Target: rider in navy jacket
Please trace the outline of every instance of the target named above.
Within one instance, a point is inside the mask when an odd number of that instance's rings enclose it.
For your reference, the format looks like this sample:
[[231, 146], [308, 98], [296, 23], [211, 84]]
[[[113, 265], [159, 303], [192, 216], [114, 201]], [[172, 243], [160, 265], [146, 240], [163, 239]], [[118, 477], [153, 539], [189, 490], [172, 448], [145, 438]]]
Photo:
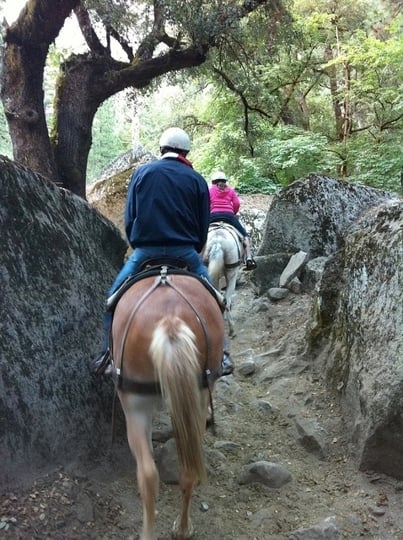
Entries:
[[184, 158], [173, 152], [167, 152], [158, 160], [139, 167], [133, 175], [128, 189], [125, 217], [126, 234], [132, 248], [144, 246], [192, 246], [198, 253], [202, 250], [207, 238], [209, 223], [209, 193], [207, 184], [204, 178], [192, 168], [190, 163]]
[[[161, 135], [160, 144], [161, 158], [138, 168], [133, 174], [130, 182], [126, 201], [125, 218], [125, 229], [129, 243], [134, 250], [127, 260], [108, 292], [109, 297], [129, 278], [140, 271], [144, 262], [150, 259], [164, 257], [179, 258], [185, 260], [190, 271], [203, 277], [210, 281], [210, 277], [200, 255], [207, 239], [210, 217], [210, 196], [206, 180], [194, 170], [191, 163], [186, 158], [190, 148], [190, 139], [186, 132], [178, 128], [169, 128]], [[103, 374], [110, 363], [109, 336], [112, 319], [112, 314], [107, 310], [104, 315], [104, 349], [92, 364], [92, 370], [97, 374]], [[229, 353], [224, 350], [222, 369], [223, 376], [232, 373], [233, 367]]]

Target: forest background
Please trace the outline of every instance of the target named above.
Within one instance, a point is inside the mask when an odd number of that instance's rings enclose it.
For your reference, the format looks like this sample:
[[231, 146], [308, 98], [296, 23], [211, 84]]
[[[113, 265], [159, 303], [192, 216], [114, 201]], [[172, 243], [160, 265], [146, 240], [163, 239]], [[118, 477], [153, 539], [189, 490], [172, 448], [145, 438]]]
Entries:
[[[154, 78], [143, 88], [127, 88], [105, 100], [97, 110], [92, 126], [92, 141], [87, 164], [87, 183], [93, 182], [110, 161], [139, 144], [158, 156], [158, 139], [163, 128], [173, 125], [181, 126], [190, 133], [193, 141], [190, 157], [196, 168], [208, 179], [213, 170], [224, 169], [240, 193], [269, 193], [311, 172], [340, 178], [402, 193], [403, 179], [403, 19], [402, 0], [289, 0], [281, 3], [286, 7], [287, 16], [276, 19], [275, 12], [253, 11], [229, 32], [218, 37], [205, 62], [199, 66], [172, 72]], [[81, 43], [75, 34], [69, 44], [67, 39], [52, 44], [47, 55], [43, 86], [46, 116], [50, 132], [53, 120], [55, 93], [59, 69], [71, 54], [79, 54]], [[122, 25], [139, 25], [140, 18], [130, 19], [125, 0], [94, 0], [85, 2], [96, 30], [102, 26], [108, 11], [119, 13]], [[0, 153], [13, 158], [13, 148], [3, 107], [0, 117]], [[200, 13], [201, 4], [215, 4], [210, 2], [187, 1], [188, 15]], [[199, 32], [204, 19], [198, 16]], [[0, 10], [8, 3], [2, 0]]]

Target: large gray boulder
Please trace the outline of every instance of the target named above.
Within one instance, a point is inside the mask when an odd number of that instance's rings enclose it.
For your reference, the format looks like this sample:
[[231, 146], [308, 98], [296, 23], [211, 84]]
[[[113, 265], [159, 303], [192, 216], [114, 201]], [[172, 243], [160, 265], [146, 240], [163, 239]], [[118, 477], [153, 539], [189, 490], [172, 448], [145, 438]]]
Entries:
[[403, 200], [395, 200], [372, 209], [352, 225], [344, 240], [344, 247], [328, 259], [312, 308], [312, 317], [307, 335], [307, 356], [320, 372], [324, 373], [331, 387], [339, 392], [352, 451], [361, 469], [372, 469], [403, 480], [403, 240]]
[[336, 251], [339, 247], [347, 228], [367, 210], [388, 200], [395, 199], [396, 195], [377, 189], [361, 185], [352, 184], [338, 179], [311, 174], [305, 178], [296, 181], [280, 191], [273, 198], [266, 220], [263, 238], [258, 253], [259, 257], [275, 253], [295, 253], [302, 251], [307, 252], [309, 260], [321, 256], [327, 256]]
[[90, 375], [88, 362], [99, 350], [102, 338], [102, 317], [106, 292], [122, 263], [127, 246], [117, 228], [85, 201], [6, 159], [0, 157], [0, 288], [1, 292], [0, 317], [0, 483], [14, 482], [25, 470], [75, 459], [93, 459], [105, 448], [109, 448], [111, 408], [113, 388], [110, 382], [102, 383]]

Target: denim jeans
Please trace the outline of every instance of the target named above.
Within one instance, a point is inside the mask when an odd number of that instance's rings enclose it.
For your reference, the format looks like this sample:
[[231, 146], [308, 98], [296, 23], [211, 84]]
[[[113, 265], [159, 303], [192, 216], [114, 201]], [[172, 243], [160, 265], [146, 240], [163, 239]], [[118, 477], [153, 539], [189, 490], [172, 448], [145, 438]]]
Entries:
[[[152, 246], [148, 247], [137, 247], [129, 257], [117, 276], [114, 282], [108, 291], [108, 298], [124, 283], [126, 279], [138, 273], [141, 269], [142, 264], [146, 261], [153, 258], [167, 257], [178, 258], [185, 260], [189, 267], [189, 271], [205, 278], [211, 283], [211, 279], [201, 257], [193, 247], [187, 246]], [[104, 313], [103, 324], [104, 331], [103, 348], [104, 352], [109, 346], [109, 337], [112, 318], [112, 314], [109, 310]]]
[[143, 263], [149, 259], [164, 257], [180, 258], [186, 261], [191, 272], [204, 277], [211, 283], [211, 279], [209, 275], [206, 267], [203, 263], [201, 257], [193, 247], [187, 246], [154, 246], [150, 247], [140, 247], [135, 249], [122, 268], [108, 292], [108, 296], [111, 296], [123, 283], [128, 277], [137, 274], [140, 270]]
[[243, 237], [249, 237], [249, 234], [240, 222], [237, 216], [228, 212], [215, 212], [210, 214], [210, 223], [222, 220], [232, 225], [236, 229], [238, 230]]

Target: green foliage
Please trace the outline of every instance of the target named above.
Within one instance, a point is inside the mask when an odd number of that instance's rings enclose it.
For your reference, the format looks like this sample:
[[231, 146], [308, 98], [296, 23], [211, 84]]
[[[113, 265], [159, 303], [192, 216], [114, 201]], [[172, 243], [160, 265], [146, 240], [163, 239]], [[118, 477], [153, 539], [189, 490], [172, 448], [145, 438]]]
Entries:
[[89, 155], [87, 169], [87, 181], [88, 183], [95, 179], [106, 165], [115, 158], [131, 148], [131, 134], [130, 125], [121, 114], [116, 116], [115, 110], [125, 111], [121, 104], [119, 107], [119, 95], [103, 103], [96, 115], [94, 121], [92, 135], [93, 139], [91, 149]]
[[286, 185], [293, 181], [306, 175], [311, 172], [315, 172], [319, 174], [328, 175], [334, 174], [338, 161], [336, 156], [328, 151], [328, 142], [326, 137], [320, 134], [309, 132], [305, 132], [298, 128], [286, 126], [277, 128], [273, 132], [271, 138], [264, 143], [265, 152], [266, 156], [277, 182], [282, 185]]
[[402, 194], [401, 176], [403, 173], [403, 138], [401, 132], [399, 137], [390, 137], [381, 142], [374, 142], [365, 137], [355, 138], [350, 145], [348, 155], [351, 171], [349, 178], [350, 181], [357, 182], [374, 187]]
[[171, 126], [177, 126], [186, 129], [191, 136], [193, 131], [190, 121], [187, 121], [188, 114], [193, 116], [195, 114], [189, 104], [194, 103], [195, 109], [198, 105], [199, 101], [194, 102], [194, 94], [199, 90], [192, 83], [183, 87], [175, 85], [164, 84], [154, 92], [142, 99], [138, 105], [139, 113], [139, 142], [155, 155], [159, 155], [159, 148], [158, 144], [160, 136], [163, 130]]
[[[177, 125], [187, 130], [192, 137], [192, 148], [189, 156], [195, 166], [208, 180], [215, 169], [224, 170], [240, 193], [262, 192], [269, 193], [311, 172], [337, 177], [346, 173], [349, 180], [395, 191], [399, 190], [401, 173], [403, 166], [402, 148], [403, 88], [401, 62], [403, 55], [402, 16], [391, 17], [388, 11], [377, 11], [378, 3], [371, 0], [319, 0], [293, 0], [293, 24], [273, 25], [273, 12], [257, 11], [222, 36], [217, 50], [211, 51], [209, 62], [196, 70], [191, 70], [185, 74], [169, 74], [160, 90], [148, 88], [139, 102], [140, 143], [157, 155], [160, 132], [170, 125]], [[167, 3], [167, 9], [173, 21], [184, 29], [183, 39], [190, 39], [200, 25], [207, 32], [220, 23], [220, 17], [232, 17], [235, 4], [175, 1]], [[346, 106], [350, 122], [342, 140], [335, 116], [336, 104], [340, 111], [342, 122]]]
[[242, 167], [238, 172], [234, 185], [239, 193], [254, 193], [273, 194], [281, 187], [273, 180], [262, 175], [262, 173], [259, 167], [259, 163], [255, 160], [244, 158], [240, 160]]
[[92, 18], [96, 23], [113, 27], [128, 39], [130, 34], [129, 30], [135, 27], [139, 28], [147, 23], [147, 13], [149, 6], [149, 2], [140, 3], [134, 10], [132, 0], [86, 0], [85, 5], [90, 12]]

